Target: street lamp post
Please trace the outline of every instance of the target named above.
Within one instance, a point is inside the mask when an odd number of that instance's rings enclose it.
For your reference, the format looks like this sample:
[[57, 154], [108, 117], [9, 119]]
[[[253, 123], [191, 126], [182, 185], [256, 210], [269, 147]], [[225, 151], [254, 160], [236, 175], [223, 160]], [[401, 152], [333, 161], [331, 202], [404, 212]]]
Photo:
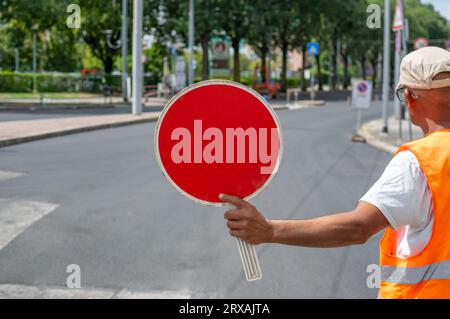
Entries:
[[390, 0], [384, 0], [384, 40], [383, 63], [383, 98], [382, 111], [383, 123], [382, 132], [387, 134], [388, 130], [388, 116], [389, 90], [389, 83], [390, 75], [389, 77], [390, 61]]
[[32, 65], [34, 75], [36, 72], [37, 74], [37, 56], [36, 39], [36, 32], [37, 31], [33, 30], [33, 58]]
[[33, 35], [32, 33], [33, 49], [32, 65], [33, 71], [33, 92], [36, 92], [37, 90], [36, 76], [37, 72], [37, 32], [39, 27], [36, 23], [35, 25], [33, 25], [32, 29]]
[[124, 102], [128, 102], [127, 81], [128, 74], [127, 47], [128, 30], [127, 26], [128, 6], [128, 0], [122, 0], [122, 28], [121, 33], [122, 55], [122, 94]]
[[194, 0], [189, 0], [189, 34], [188, 38], [189, 50], [189, 75], [188, 82], [190, 86], [194, 81]]
[[[109, 29], [102, 32], [106, 35], [108, 47], [114, 50], [121, 48], [122, 62], [121, 82], [123, 102], [128, 102], [128, 91], [127, 87], [128, 69], [127, 51], [128, 33], [127, 21], [128, 13], [128, 0], [122, 0], [122, 8], [121, 39], [114, 44], [111, 41], [111, 36], [113, 31]], [[113, 6], [115, 6], [115, 1], [113, 0]]]
[[17, 47], [15, 50], [15, 71], [16, 73], [19, 72], [20, 65], [20, 61], [19, 50]]
[[133, 59], [132, 64], [132, 82], [133, 86], [132, 91], [132, 111], [133, 115], [138, 115], [142, 114], [142, 99], [143, 81], [142, 58], [142, 38], [143, 16], [143, 4], [142, 0], [134, 0], [133, 13], [133, 48], [132, 55]]

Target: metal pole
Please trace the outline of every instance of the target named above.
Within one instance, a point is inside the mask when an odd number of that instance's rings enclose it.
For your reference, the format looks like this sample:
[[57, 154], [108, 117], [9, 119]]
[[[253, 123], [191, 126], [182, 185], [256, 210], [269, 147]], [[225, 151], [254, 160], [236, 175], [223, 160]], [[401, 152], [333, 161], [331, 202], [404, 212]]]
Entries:
[[[401, 50], [401, 35], [402, 37], [401, 31], [396, 31], [395, 34], [395, 67], [394, 74], [395, 78], [393, 82], [394, 88], [394, 90], [399, 80], [400, 68], [400, 62], [401, 56], [400, 58]], [[402, 126], [401, 105], [401, 101], [396, 98], [394, 98], [394, 107], [397, 119], [398, 119], [399, 133], [399, 139], [402, 139]]]
[[383, 100], [382, 111], [383, 123], [382, 132], [387, 133], [388, 131], [388, 115], [389, 91], [389, 84], [390, 78], [389, 74], [390, 68], [390, 0], [384, 0], [384, 40], [383, 63]]
[[315, 59], [315, 55], [311, 55], [311, 85], [310, 98], [311, 100], [315, 100], [315, 78], [314, 73]]
[[357, 135], [359, 131], [359, 129], [361, 125], [362, 112], [361, 108], [359, 108], [357, 109], [356, 120], [355, 135]]
[[127, 82], [128, 72], [128, 60], [127, 58], [128, 54], [127, 49], [128, 43], [127, 45], [128, 37], [127, 21], [128, 13], [128, 0], [122, 0], [122, 27], [121, 34], [122, 56], [122, 94], [124, 102], [128, 102]]
[[15, 72], [19, 72], [20, 65], [19, 50], [17, 47], [15, 50]]
[[336, 68], [334, 71], [336, 75], [336, 85], [337, 89], [339, 89], [339, 85], [340, 79], [339, 73], [340, 57], [341, 43], [339, 39], [338, 39], [336, 43]]
[[188, 81], [189, 85], [193, 84], [194, 80], [194, 26], [194, 0], [189, 0], [189, 36], [188, 40], [189, 46], [189, 76]]
[[[403, 12], [404, 22], [404, 29], [402, 35], [402, 58], [404, 58], [408, 52], [408, 48], [407, 44], [409, 39], [409, 22], [407, 18], [405, 16], [405, 12], [404, 1], [400, 0]], [[408, 113], [408, 123], [409, 141], [412, 141], [413, 137], [412, 130], [412, 125], [410, 116]], [[406, 109], [405, 105], [402, 105], [402, 119], [406, 117], [405, 116]]]
[[33, 31], [33, 62], [32, 60], [33, 66], [33, 73], [36, 73], [37, 63], [36, 59], [37, 57], [36, 40], [36, 31]]
[[133, 87], [132, 106], [132, 111], [133, 115], [138, 115], [142, 114], [142, 96], [143, 82], [142, 59], [142, 38], [143, 16], [143, 4], [142, 0], [134, 0], [133, 13], [133, 50], [132, 54], [133, 58], [132, 67], [133, 65], [132, 76], [133, 80], [132, 83]]
[[328, 81], [329, 91], [333, 90], [332, 89], [332, 75], [333, 61], [332, 63], [333, 57], [331, 53], [333, 49], [332, 41], [330, 41], [329, 55], [329, 59], [328, 63], [329, 65], [328, 70], [329, 68], [328, 77]]

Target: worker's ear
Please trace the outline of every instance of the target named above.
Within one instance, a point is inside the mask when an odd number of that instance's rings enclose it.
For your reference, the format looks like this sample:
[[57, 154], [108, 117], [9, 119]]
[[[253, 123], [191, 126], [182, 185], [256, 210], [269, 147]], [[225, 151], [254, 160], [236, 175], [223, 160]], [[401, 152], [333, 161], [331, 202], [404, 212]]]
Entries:
[[404, 97], [405, 95], [405, 101], [407, 105], [410, 109], [411, 110], [415, 109], [416, 105], [416, 101], [417, 97], [411, 89], [407, 88], [405, 88]]

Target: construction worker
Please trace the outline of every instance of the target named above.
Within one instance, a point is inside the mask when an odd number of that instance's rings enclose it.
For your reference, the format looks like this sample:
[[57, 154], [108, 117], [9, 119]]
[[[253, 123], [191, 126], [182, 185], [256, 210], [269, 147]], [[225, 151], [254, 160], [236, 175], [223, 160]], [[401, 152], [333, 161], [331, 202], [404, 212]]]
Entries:
[[253, 244], [274, 243], [311, 247], [339, 247], [356, 244], [363, 244], [372, 236], [382, 230], [386, 229], [380, 244], [381, 285], [379, 293], [379, 298], [450, 298], [450, 52], [436, 47], [425, 47], [409, 54], [402, 60], [400, 78], [396, 93], [399, 99], [406, 103], [413, 123], [422, 129], [424, 137], [400, 147], [380, 178], [361, 199], [354, 210], [308, 220], [268, 220], [253, 206], [247, 202], [236, 197], [223, 194], [219, 195], [222, 201], [231, 203], [238, 208], [224, 212], [230, 234], [243, 239]]

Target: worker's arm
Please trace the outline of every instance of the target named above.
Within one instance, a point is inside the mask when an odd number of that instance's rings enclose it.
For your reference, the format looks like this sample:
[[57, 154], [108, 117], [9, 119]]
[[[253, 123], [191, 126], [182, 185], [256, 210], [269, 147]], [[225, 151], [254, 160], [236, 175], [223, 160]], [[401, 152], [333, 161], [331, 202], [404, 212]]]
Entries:
[[228, 221], [226, 222], [232, 236], [241, 238], [252, 244], [271, 243], [276, 243], [312, 247], [339, 247], [348, 245], [365, 243], [372, 235], [389, 226], [389, 224], [387, 220], [377, 207], [365, 202], [360, 202], [356, 208], [352, 211], [317, 218], [308, 220], [268, 220], [253, 206], [247, 202], [236, 197], [228, 195], [220, 195], [222, 201], [231, 203], [238, 208], [227, 211], [224, 216]]

